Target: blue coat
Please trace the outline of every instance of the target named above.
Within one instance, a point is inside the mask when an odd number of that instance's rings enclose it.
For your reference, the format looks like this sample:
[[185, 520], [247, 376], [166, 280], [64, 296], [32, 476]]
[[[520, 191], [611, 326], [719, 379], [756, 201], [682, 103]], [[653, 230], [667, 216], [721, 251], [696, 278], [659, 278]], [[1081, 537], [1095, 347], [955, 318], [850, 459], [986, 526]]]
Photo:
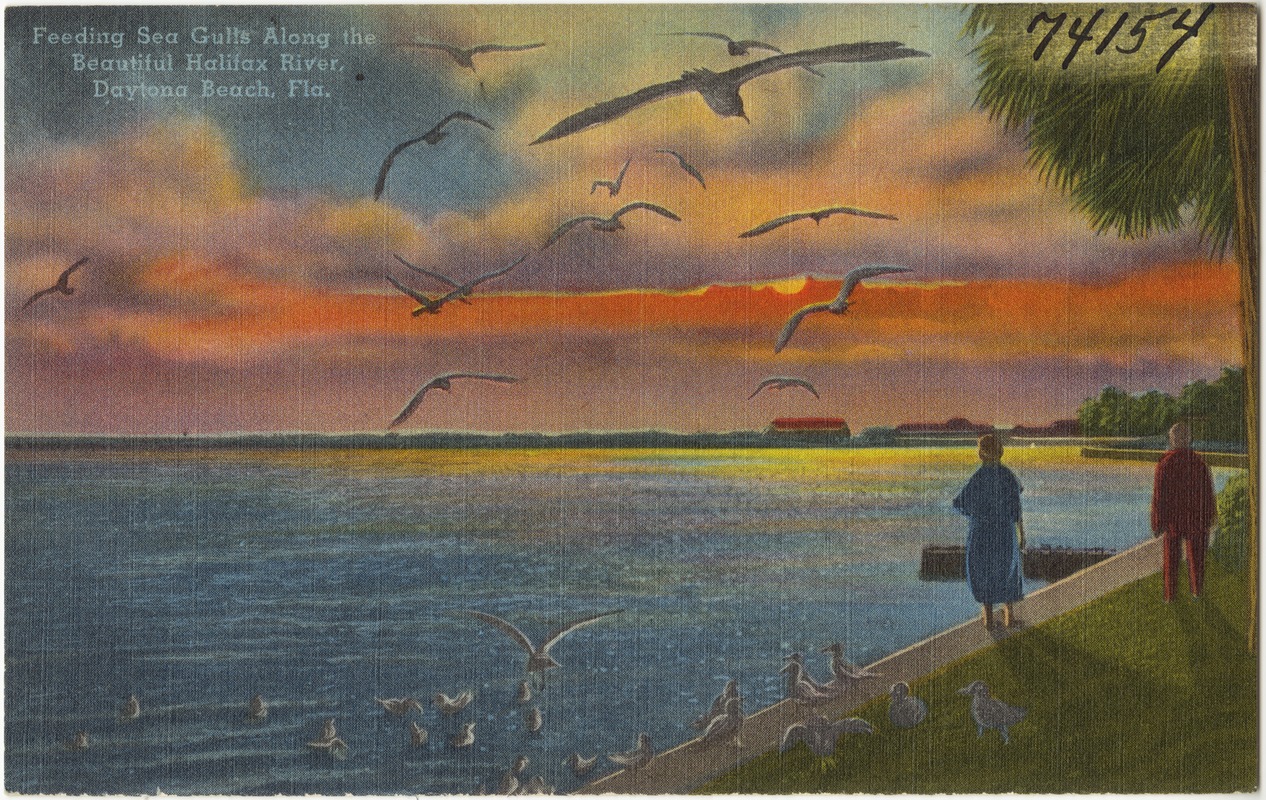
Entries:
[[975, 599], [982, 604], [1014, 602], [1023, 598], [1021, 558], [1015, 525], [1021, 518], [1020, 494], [1023, 490], [1014, 474], [1006, 467], [997, 462], [985, 462], [973, 475], [953, 502], [954, 508], [969, 518], [966, 551], [966, 569], [968, 581]]

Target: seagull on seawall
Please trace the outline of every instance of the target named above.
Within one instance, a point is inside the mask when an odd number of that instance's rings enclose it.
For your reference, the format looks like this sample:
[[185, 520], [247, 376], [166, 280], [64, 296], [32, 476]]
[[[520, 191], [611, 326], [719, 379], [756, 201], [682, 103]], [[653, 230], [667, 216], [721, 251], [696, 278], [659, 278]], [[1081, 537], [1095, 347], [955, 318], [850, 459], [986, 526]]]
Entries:
[[711, 720], [701, 737], [697, 740], [694, 746], [698, 748], [706, 748], [722, 742], [734, 739], [736, 745], [742, 746], [741, 737], [741, 732], [744, 721], [741, 698], [736, 695], [728, 699], [722, 713]]
[[414, 42], [396, 42], [394, 46], [433, 50], [443, 52], [450, 56], [457, 65], [475, 72], [473, 56], [488, 53], [519, 52], [545, 47], [545, 42], [516, 45], [486, 44], [477, 45], [469, 48], [463, 48], [445, 43], [414, 40]]
[[690, 723], [691, 727], [704, 731], [715, 718], [725, 713], [725, 709], [729, 699], [737, 697], [741, 699], [737, 680], [729, 679], [721, 692], [713, 701], [708, 711], [701, 715]]
[[855, 683], [869, 678], [880, 677], [880, 674], [872, 671], [867, 668], [859, 667], [847, 661], [844, 656], [844, 651], [842, 643], [836, 642], [822, 648], [820, 652], [832, 654], [831, 669], [833, 678], [823, 688], [827, 691], [833, 691], [838, 694], [852, 687]]
[[865, 279], [887, 274], [911, 272], [910, 268], [888, 265], [866, 265], [851, 270], [845, 277], [840, 290], [835, 299], [829, 302], [814, 304], [802, 308], [790, 317], [780, 334], [774, 348], [775, 355], [784, 348], [803, 319], [810, 314], [821, 312], [828, 312], [835, 315], [843, 315], [849, 307], [848, 298], [859, 283]]
[[591, 186], [591, 195], [600, 186], [607, 188], [610, 197], [616, 196], [619, 192], [622, 185], [622, 181], [631, 162], [631, 158], [625, 161], [615, 180], [594, 180]]
[[791, 660], [779, 672], [789, 673], [789, 698], [799, 703], [811, 705], [829, 700], [835, 696], [833, 692], [827, 691], [817, 685], [807, 676], [802, 662]]
[[775, 391], [793, 387], [803, 388], [820, 400], [820, 396], [813, 384], [804, 379], [786, 376], [772, 376], [761, 381], [757, 387], [747, 399], [753, 399], [763, 390], [767, 388]]
[[393, 428], [405, 422], [414, 412], [428, 391], [435, 389], [446, 391], [451, 391], [451, 381], [456, 380], [477, 379], [505, 383], [517, 383], [518, 378], [506, 375], [496, 374], [451, 372], [440, 375], [433, 378], [421, 387], [413, 397], [390, 423], [388, 428]]
[[703, 188], [706, 189], [706, 184], [703, 176], [699, 170], [692, 165], [679, 153], [670, 149], [663, 148], [654, 150], [654, 152], [668, 155], [673, 157], [677, 160], [680, 167], [691, 176], [698, 181]]
[[459, 111], [450, 114], [426, 133], [397, 145], [387, 156], [382, 163], [373, 191], [373, 199], [377, 202], [385, 188], [386, 178], [395, 158], [405, 149], [419, 142], [425, 142], [432, 145], [436, 144], [448, 135], [447, 131], [443, 130], [447, 124], [455, 120], [461, 120], [480, 125], [490, 130], [495, 130], [491, 124], [468, 113]]
[[498, 616], [468, 609], [465, 613], [490, 624], [507, 635], [528, 652], [527, 672], [541, 679], [545, 671], [561, 665], [549, 655], [550, 649], [565, 636], [573, 631], [607, 617], [622, 613], [623, 609], [590, 615], [571, 621], [550, 632], [539, 647], [534, 645], [528, 637], [512, 624]]
[[788, 214], [768, 221], [740, 234], [738, 238], [749, 238], [757, 236], [792, 222], [804, 219], [813, 219], [817, 225], [824, 219], [835, 214], [846, 214], [868, 218], [898, 221], [896, 216], [849, 206], [838, 206]]
[[598, 231], [613, 232], [625, 228], [619, 218], [624, 214], [630, 211], [640, 209], [648, 210], [674, 221], [680, 222], [681, 218], [664, 207], [649, 202], [637, 201], [624, 206], [609, 217], [603, 217], [596, 215], [583, 215], [566, 220], [552, 232], [541, 250], [548, 248], [572, 228], [586, 221], [591, 222], [591, 228]]
[[643, 732], [638, 734], [637, 743], [634, 749], [620, 753], [608, 754], [608, 760], [631, 771], [643, 768], [653, 760], [655, 753], [649, 735]]
[[834, 45], [774, 56], [718, 73], [703, 68], [684, 72], [680, 78], [646, 87], [627, 95], [601, 102], [566, 117], [531, 143], [535, 145], [565, 137], [617, 119], [644, 105], [677, 95], [698, 92], [712, 111], [722, 117], [739, 117], [747, 120], [744, 104], [739, 92], [743, 84], [755, 78], [785, 69], [828, 63], [876, 62], [915, 57], [929, 57], [926, 53], [906, 47], [898, 42], [861, 42]]
[[36, 292], [23, 304], [22, 309], [26, 309], [44, 296], [55, 293], [59, 293], [68, 296], [74, 294], [75, 288], [70, 286], [68, 282], [70, 275], [88, 261], [89, 257], [84, 257], [75, 262], [61, 273], [53, 286]]

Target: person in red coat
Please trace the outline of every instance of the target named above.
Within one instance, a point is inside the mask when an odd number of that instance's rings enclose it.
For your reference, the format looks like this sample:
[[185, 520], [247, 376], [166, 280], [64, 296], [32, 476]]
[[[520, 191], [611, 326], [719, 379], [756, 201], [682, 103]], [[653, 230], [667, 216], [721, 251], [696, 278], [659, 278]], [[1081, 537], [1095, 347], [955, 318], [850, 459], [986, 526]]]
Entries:
[[1216, 502], [1210, 470], [1201, 457], [1190, 448], [1191, 438], [1190, 428], [1184, 423], [1177, 423], [1169, 431], [1170, 448], [1155, 468], [1154, 487], [1151, 508], [1151, 527], [1155, 536], [1163, 536], [1163, 589], [1165, 602], [1173, 601], [1182, 555], [1181, 550], [1185, 541], [1189, 572], [1190, 588], [1193, 598], [1202, 594], [1205, 559], [1210, 530], [1216, 517]]

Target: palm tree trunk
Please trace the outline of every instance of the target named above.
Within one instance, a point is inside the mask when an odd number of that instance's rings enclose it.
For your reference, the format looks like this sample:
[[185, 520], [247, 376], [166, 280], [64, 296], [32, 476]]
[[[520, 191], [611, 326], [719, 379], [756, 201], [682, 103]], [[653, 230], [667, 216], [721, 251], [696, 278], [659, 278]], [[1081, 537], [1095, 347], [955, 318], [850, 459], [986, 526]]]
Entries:
[[[1258, 377], [1259, 373], [1259, 253], [1258, 249], [1259, 175], [1259, 87], [1257, 81], [1256, 36], [1244, 37], [1245, 29], [1257, 30], [1257, 16], [1255, 7], [1239, 4], [1219, 7], [1220, 39], [1230, 107], [1230, 137], [1234, 170], [1237, 212], [1234, 241], [1235, 255], [1240, 270], [1242, 355], [1245, 373], [1246, 435], [1248, 445], [1249, 503], [1249, 619], [1248, 644], [1251, 651], [1256, 652], [1258, 631], [1259, 488], [1260, 484], [1259, 463]], [[1249, 53], [1239, 52], [1230, 43], [1247, 39], [1254, 47]]]

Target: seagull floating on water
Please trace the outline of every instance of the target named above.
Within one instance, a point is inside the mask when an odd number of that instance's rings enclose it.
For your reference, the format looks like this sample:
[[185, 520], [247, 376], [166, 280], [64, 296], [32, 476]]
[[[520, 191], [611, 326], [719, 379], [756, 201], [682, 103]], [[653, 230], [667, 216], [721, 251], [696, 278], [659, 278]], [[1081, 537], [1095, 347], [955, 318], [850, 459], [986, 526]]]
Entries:
[[1004, 744], [1009, 742], [1008, 728], [1023, 721], [1028, 709], [1011, 705], [992, 697], [988, 685], [978, 679], [957, 692], [958, 694], [971, 696], [970, 713], [978, 728], [978, 737], [983, 735], [985, 728], [993, 728], [999, 730], [1003, 738]]
[[135, 720], [140, 716], [141, 708], [139, 701], [135, 694], [131, 694], [119, 710], [119, 715], [122, 720]]
[[789, 214], [768, 221], [740, 234], [738, 238], [749, 238], [757, 236], [792, 222], [804, 219], [813, 219], [818, 225], [824, 219], [832, 215], [840, 213], [869, 218], [895, 221], [899, 219], [893, 215], [847, 206], [832, 207]]
[[53, 286], [36, 292], [23, 304], [22, 309], [26, 309], [44, 296], [55, 293], [59, 293], [68, 296], [74, 294], [75, 288], [70, 286], [68, 282], [70, 275], [88, 261], [89, 257], [84, 257], [75, 262], [61, 273]]
[[747, 399], [753, 399], [763, 390], [768, 388], [775, 391], [794, 387], [803, 388], [820, 400], [820, 396], [813, 384], [804, 379], [786, 376], [773, 376], [762, 380], [757, 387]]
[[518, 685], [516, 696], [516, 701], [520, 704], [525, 704], [531, 700], [532, 696], [532, 689], [529, 681], [523, 680]]
[[74, 737], [67, 743], [67, 748], [74, 750], [84, 750], [89, 748], [89, 736], [87, 732], [82, 730], [75, 733]]
[[395, 46], [434, 50], [447, 53], [457, 65], [475, 72], [473, 57], [477, 55], [488, 53], [519, 52], [545, 47], [545, 42], [516, 45], [486, 44], [477, 45], [469, 48], [463, 48], [445, 43], [414, 40], [414, 42], [397, 42]]
[[449, 741], [450, 748], [458, 749], [468, 747], [474, 744], [475, 738], [474, 730], [476, 725], [476, 722], [469, 722], [464, 724], [462, 730], [452, 736]]
[[416, 709], [420, 714], [424, 710], [422, 705], [417, 699], [410, 697], [382, 699], [375, 697], [375, 702], [382, 706], [386, 713], [397, 716], [403, 716], [407, 714], [410, 709]]
[[433, 696], [432, 700], [432, 704], [438, 708], [444, 715], [449, 716], [456, 714], [465, 708], [473, 699], [474, 694], [472, 690], [468, 689], [451, 698], [443, 693], [438, 693]]
[[573, 752], [564, 762], [571, 770], [576, 777], [583, 777], [590, 773], [596, 764], [598, 757], [597, 755], [587, 758], [583, 757], [577, 752]]
[[428, 391], [435, 389], [446, 391], [451, 391], [451, 381], [459, 379], [463, 380], [470, 379], [486, 380], [502, 383], [515, 383], [519, 379], [511, 376], [498, 374], [470, 373], [453, 372], [440, 375], [433, 378], [421, 387], [413, 397], [390, 423], [388, 428], [394, 428], [406, 421], [414, 412]]
[[917, 725], [926, 718], [928, 711], [926, 704], [922, 699], [909, 694], [910, 688], [906, 682], [898, 682], [891, 686], [890, 691], [891, 699], [888, 711], [889, 718], [893, 725], [900, 728], [911, 728]]
[[255, 694], [250, 701], [248, 711], [248, 717], [253, 720], [260, 720], [266, 718], [268, 714], [268, 707], [261, 694]]
[[528, 652], [527, 672], [539, 678], [544, 671], [561, 666], [548, 652], [558, 641], [573, 631], [607, 617], [622, 613], [623, 609], [591, 615], [569, 622], [549, 633], [539, 647], [533, 645], [530, 639], [511, 623], [494, 615], [468, 609], [467, 614], [490, 624], [507, 635]]
[[519, 755], [516, 758], [510, 770], [517, 775], [521, 775], [530, 763], [530, 761], [526, 755]]
[[691, 176], [699, 182], [702, 187], [706, 189], [706, 184], [700, 171], [692, 165], [679, 153], [670, 149], [662, 148], [654, 150], [654, 152], [668, 155], [674, 157], [678, 162], [679, 166]]
[[540, 731], [543, 725], [543, 719], [541, 710], [534, 706], [525, 714], [525, 728], [530, 733], [536, 733]]
[[518, 791], [520, 784], [518, 777], [512, 770], [506, 770], [499, 781], [497, 794], [502, 795], [513, 795]]
[[422, 747], [429, 741], [429, 732], [415, 721], [410, 721], [410, 726], [411, 744], [415, 747]]
[[829, 302], [813, 304], [800, 309], [790, 317], [780, 334], [774, 348], [775, 355], [783, 349], [803, 319], [810, 314], [821, 312], [828, 312], [835, 315], [843, 315], [849, 307], [848, 298], [859, 283], [865, 279], [887, 274], [911, 272], [910, 268], [888, 265], [867, 265], [851, 270], [845, 277], [837, 297]]
[[622, 230], [625, 226], [621, 223], [619, 218], [624, 214], [633, 210], [641, 209], [650, 211], [679, 223], [682, 219], [674, 213], [663, 207], [649, 202], [637, 201], [624, 206], [609, 217], [604, 217], [596, 215], [582, 215], [566, 220], [553, 231], [541, 249], [546, 249], [573, 228], [584, 222], [590, 222], [592, 230], [607, 232]]
[[591, 195], [600, 186], [607, 188], [610, 197], [615, 197], [619, 192], [626, 172], [631, 162], [631, 158], [625, 161], [615, 180], [594, 180], [591, 186]]
[[468, 113], [459, 111], [448, 115], [430, 130], [423, 134], [397, 145], [387, 156], [382, 163], [373, 191], [373, 199], [377, 201], [385, 189], [386, 178], [395, 158], [404, 150], [419, 142], [424, 142], [434, 145], [449, 135], [443, 128], [452, 121], [459, 120], [481, 125], [489, 130], [495, 130], [491, 124]]
[[633, 771], [643, 768], [652, 761], [655, 755], [649, 735], [643, 732], [638, 734], [635, 748], [627, 752], [609, 754], [608, 759], [612, 762], [623, 767], [628, 770]]
[[722, 117], [740, 117], [746, 120], [744, 104], [739, 92], [743, 84], [755, 78], [785, 69], [828, 63], [874, 62], [917, 57], [926, 57], [930, 54], [908, 48], [898, 42], [862, 42], [834, 45], [770, 57], [718, 73], [702, 68], [685, 72], [678, 79], [648, 86], [630, 94], [599, 103], [566, 117], [530, 144], [534, 145], [561, 138], [617, 119], [644, 105], [677, 95], [698, 92], [712, 111]]

